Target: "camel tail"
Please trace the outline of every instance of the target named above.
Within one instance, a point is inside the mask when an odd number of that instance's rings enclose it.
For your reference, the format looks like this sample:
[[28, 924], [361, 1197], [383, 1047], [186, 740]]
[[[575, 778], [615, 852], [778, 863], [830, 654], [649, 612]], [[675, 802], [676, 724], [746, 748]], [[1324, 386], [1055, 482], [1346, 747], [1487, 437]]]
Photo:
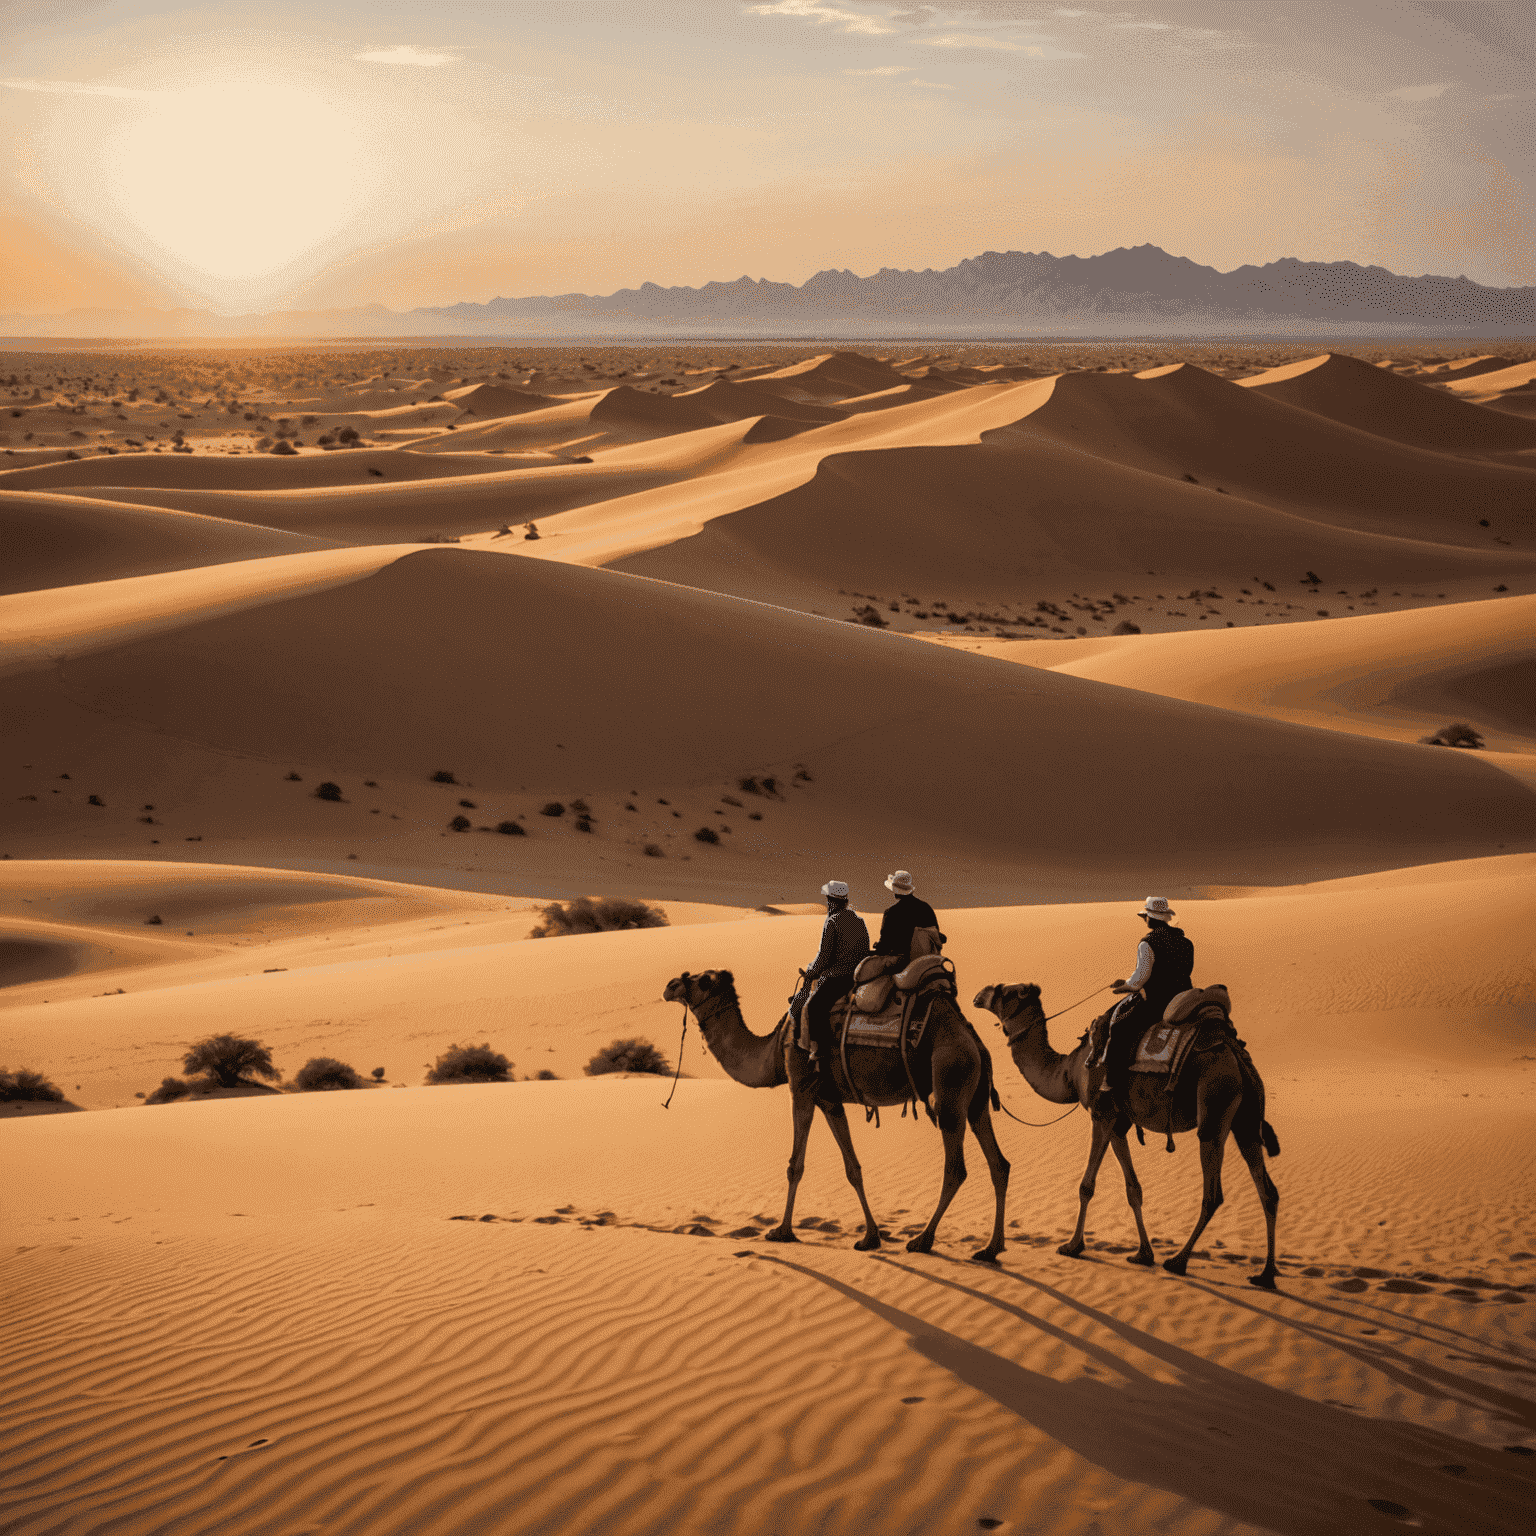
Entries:
[[1277, 1135], [1268, 1121], [1264, 1120], [1261, 1125], [1261, 1135], [1266, 1154], [1272, 1158], [1277, 1158], [1280, 1154], [1281, 1150]]

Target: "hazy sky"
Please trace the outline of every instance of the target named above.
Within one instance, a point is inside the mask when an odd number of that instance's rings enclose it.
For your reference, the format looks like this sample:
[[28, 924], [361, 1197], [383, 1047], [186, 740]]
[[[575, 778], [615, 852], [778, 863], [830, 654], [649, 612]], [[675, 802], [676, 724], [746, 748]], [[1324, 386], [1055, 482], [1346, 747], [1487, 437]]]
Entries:
[[991, 0], [949, 7], [810, 0], [264, 0], [258, 5], [137, 0], [0, 0], [0, 118], [12, 150], [0, 187], [1, 313], [97, 304], [189, 302], [223, 309], [418, 304], [755, 276], [799, 282], [820, 268], [942, 267], [992, 248], [1087, 254], [1146, 241], [1221, 269], [1278, 258], [1347, 259], [1502, 284], [1535, 281], [1536, 8], [1527, 3], [1178, 0], [1113, 9]]

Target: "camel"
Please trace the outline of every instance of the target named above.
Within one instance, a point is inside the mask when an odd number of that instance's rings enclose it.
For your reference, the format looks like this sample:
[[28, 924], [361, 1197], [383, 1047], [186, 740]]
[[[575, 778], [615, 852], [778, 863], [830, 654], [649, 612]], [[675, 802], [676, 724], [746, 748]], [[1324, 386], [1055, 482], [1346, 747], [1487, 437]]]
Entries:
[[1038, 985], [994, 985], [983, 988], [973, 1003], [994, 1013], [1001, 1021], [1013, 1059], [1026, 1080], [1038, 1095], [1056, 1104], [1081, 1103], [1092, 1115], [1092, 1140], [1087, 1166], [1079, 1188], [1080, 1206], [1075, 1233], [1057, 1252], [1073, 1258], [1083, 1253], [1086, 1215], [1106, 1147], [1112, 1147], [1123, 1171], [1128, 1201], [1136, 1222], [1140, 1248], [1126, 1260], [1149, 1268], [1156, 1260], [1142, 1215], [1142, 1191], [1125, 1137], [1132, 1125], [1159, 1133], [1198, 1131], [1204, 1193], [1198, 1221], [1181, 1251], [1163, 1261], [1164, 1269], [1182, 1277], [1198, 1239], [1224, 1201], [1220, 1176], [1227, 1137], [1232, 1133], [1253, 1177], [1267, 1224], [1267, 1258], [1262, 1273], [1248, 1276], [1250, 1285], [1275, 1290], [1276, 1217], [1280, 1196], [1265, 1166], [1265, 1152], [1278, 1157], [1279, 1144], [1264, 1117], [1264, 1088], [1255, 1071], [1245, 1072], [1233, 1047], [1222, 1037], [1199, 1042], [1185, 1067], [1171, 1103], [1165, 1094], [1163, 1078], [1148, 1074], [1131, 1073], [1128, 1115], [1117, 1112], [1110, 1095], [1090, 1086], [1088, 1035], [1067, 1055], [1058, 1054], [1050, 1045]]
[[[788, 1190], [782, 1221], [763, 1235], [768, 1242], [796, 1243], [792, 1222], [797, 1190], [804, 1170], [806, 1144], [815, 1112], [819, 1107], [841, 1151], [847, 1176], [860, 1202], [864, 1220], [864, 1235], [854, 1246], [860, 1251], [874, 1251], [882, 1246], [882, 1233], [869, 1206], [844, 1107], [847, 1103], [888, 1106], [906, 1103], [912, 1092], [899, 1050], [851, 1044], [846, 1051], [847, 1070], [834, 1052], [832, 1092], [819, 1098], [813, 1090], [814, 1072], [809, 1053], [796, 1043], [787, 1013], [769, 1035], [756, 1036], [744, 1024], [731, 971], [707, 971], [699, 975], [684, 974], [667, 983], [665, 1000], [684, 1003], [695, 1018], [709, 1050], [733, 1079], [749, 1087], [775, 1088], [788, 1082], [793, 1100], [793, 1147], [787, 1172]], [[913, 1080], [944, 1140], [944, 1177], [938, 1204], [924, 1230], [907, 1243], [907, 1252], [930, 1252], [939, 1223], [967, 1174], [962, 1150], [968, 1122], [986, 1157], [995, 1193], [995, 1218], [990, 1242], [971, 1258], [993, 1264], [1004, 1247], [1004, 1207], [1010, 1167], [997, 1143], [990, 1117], [995, 1098], [990, 1054], [950, 996], [934, 1001], [921, 1042], [909, 1052]]]

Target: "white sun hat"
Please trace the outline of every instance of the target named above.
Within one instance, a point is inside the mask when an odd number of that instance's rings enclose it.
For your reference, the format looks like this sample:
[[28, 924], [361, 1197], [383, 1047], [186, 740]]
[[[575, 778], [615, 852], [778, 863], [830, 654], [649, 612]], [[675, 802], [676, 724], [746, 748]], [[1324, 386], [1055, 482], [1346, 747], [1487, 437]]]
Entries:
[[1167, 899], [1161, 896], [1150, 896], [1146, 899], [1143, 909], [1137, 914], [1165, 921], [1172, 919], [1176, 914], [1169, 906]]
[[896, 870], [885, 879], [884, 886], [894, 894], [900, 895], [911, 894], [914, 890], [914, 882], [910, 872], [903, 870]]
[[821, 887], [821, 891], [824, 896], [842, 899], [847, 899], [849, 895], [849, 887], [847, 883], [839, 880], [830, 880]]

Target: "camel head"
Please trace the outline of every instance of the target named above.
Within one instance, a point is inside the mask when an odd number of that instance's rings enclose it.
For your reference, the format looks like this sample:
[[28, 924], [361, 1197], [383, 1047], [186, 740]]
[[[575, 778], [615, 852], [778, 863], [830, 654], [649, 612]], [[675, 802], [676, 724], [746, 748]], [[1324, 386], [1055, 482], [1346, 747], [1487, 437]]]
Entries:
[[686, 972], [668, 982], [663, 994], [663, 1001], [683, 1003], [696, 1015], [713, 1000], [735, 1002], [736, 997], [733, 974], [727, 970], [710, 970], [695, 976]]
[[1044, 1019], [1039, 985], [1031, 984], [994, 984], [984, 987], [975, 997], [973, 1006], [993, 1012], [1002, 1022], [1005, 1034], [1010, 1041]]

